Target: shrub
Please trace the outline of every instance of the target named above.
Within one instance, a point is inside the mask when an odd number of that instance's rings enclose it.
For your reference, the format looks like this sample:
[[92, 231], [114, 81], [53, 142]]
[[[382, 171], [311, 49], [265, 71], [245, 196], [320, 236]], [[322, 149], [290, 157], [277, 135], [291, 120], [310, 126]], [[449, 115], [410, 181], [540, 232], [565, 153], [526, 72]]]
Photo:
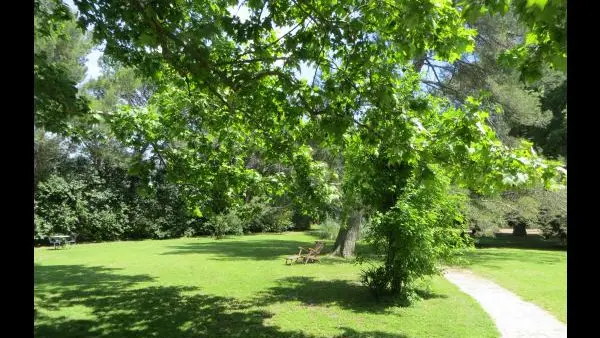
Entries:
[[462, 195], [450, 193], [447, 182], [442, 181], [434, 182], [428, 185], [408, 186], [392, 208], [384, 213], [376, 213], [372, 219], [371, 226], [367, 239], [373, 245], [375, 252], [383, 258], [384, 266], [363, 270], [363, 283], [371, 289], [378, 297], [386, 293], [394, 296], [398, 296], [400, 300], [409, 302], [414, 298], [413, 283], [425, 276], [437, 274], [440, 272], [440, 263], [453, 263], [463, 250], [472, 246], [472, 240], [463, 234], [465, 229], [464, 218], [464, 199]]
[[292, 219], [293, 211], [283, 207], [272, 207], [265, 209], [259, 218], [262, 228], [264, 232], [281, 232], [286, 231], [293, 228], [293, 224]]
[[327, 216], [324, 221], [320, 224], [319, 232], [318, 233], [320, 238], [324, 239], [328, 239], [330, 240], [335, 239], [338, 233], [339, 232], [340, 226], [339, 222], [333, 218], [329, 216]]
[[466, 216], [469, 228], [477, 234], [492, 234], [502, 227], [505, 227], [506, 223], [504, 218], [505, 210], [499, 199], [485, 199], [473, 196], [469, 200], [466, 210]]
[[247, 203], [237, 207], [231, 208], [229, 212], [237, 215], [243, 225], [242, 227], [244, 232], [282, 232], [293, 228], [292, 215], [293, 217], [293, 212], [289, 207], [275, 206], [271, 205], [266, 199], [258, 197], [254, 197]]
[[386, 293], [389, 288], [389, 284], [390, 278], [386, 275], [388, 274], [386, 270], [385, 266], [373, 266], [366, 269], [361, 272], [361, 283], [369, 289], [369, 290], [376, 299], [376, 300], [380, 300]]
[[190, 227], [185, 229], [182, 235], [182, 237], [193, 237], [195, 234], [195, 232], [193, 228]]
[[236, 212], [230, 212], [232, 211], [216, 215], [211, 218], [208, 223], [211, 229], [211, 233], [215, 238], [219, 239], [223, 237], [228, 234], [238, 234], [238, 235], [243, 233], [243, 225], [241, 220]]
[[545, 207], [540, 210], [539, 217], [542, 232], [543, 236], [547, 239], [553, 238], [557, 238], [561, 240], [565, 245], [567, 241], [567, 218], [566, 214], [561, 214], [560, 211], [558, 212]]
[[144, 196], [127, 194], [127, 176], [120, 176], [124, 180], [104, 179], [93, 173], [87, 173], [84, 180], [83, 175], [60, 176], [54, 173], [37, 186], [34, 205], [34, 241], [40, 242], [50, 235], [56, 233], [78, 233], [78, 241], [99, 241], [129, 239], [155, 238], [159, 239], [182, 236], [192, 218], [187, 213], [184, 205], [176, 190], [172, 187], [157, 187]]
[[547, 190], [542, 187], [535, 187], [518, 191], [508, 192], [499, 197], [489, 198], [472, 197], [468, 203], [467, 216], [470, 228], [490, 235], [500, 228], [511, 226], [515, 235], [525, 235], [528, 228], [541, 228], [547, 237], [566, 237], [566, 187], [553, 191]]
[[566, 244], [567, 240], [567, 195], [566, 186], [555, 191], [539, 190], [536, 191], [536, 197], [541, 201], [541, 207], [538, 214], [538, 223], [545, 238], [557, 238]]
[[310, 215], [306, 215], [302, 214], [299, 210], [294, 210], [292, 218], [293, 225], [293, 229], [301, 231], [310, 229], [312, 218]]
[[127, 230], [127, 209], [124, 203], [118, 200], [118, 195], [109, 189], [97, 189], [93, 184], [93, 178], [91, 183], [76, 179], [67, 180], [56, 175], [51, 175], [47, 180], [39, 184], [36, 194], [34, 224], [34, 238], [39, 241], [55, 233], [63, 233], [67, 234], [78, 233], [78, 238], [85, 241], [96, 240], [111, 240], [120, 239]]

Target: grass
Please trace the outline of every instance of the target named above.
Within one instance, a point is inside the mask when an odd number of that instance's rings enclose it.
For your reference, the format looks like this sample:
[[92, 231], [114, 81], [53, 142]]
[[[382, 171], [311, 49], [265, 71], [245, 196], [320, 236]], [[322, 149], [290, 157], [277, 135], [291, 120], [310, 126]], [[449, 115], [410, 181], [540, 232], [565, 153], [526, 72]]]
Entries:
[[567, 254], [557, 241], [547, 241], [538, 236], [530, 235], [524, 238], [516, 238], [510, 235], [498, 235], [494, 238], [480, 238], [478, 248], [467, 256], [469, 263], [465, 266], [474, 272], [493, 281], [517, 294], [523, 299], [534, 303], [550, 312], [558, 319], [565, 323], [567, 322], [567, 313], [566, 298], [567, 294], [566, 271]]
[[34, 255], [34, 295], [35, 307], [34, 332], [36, 337], [281, 337], [497, 337], [499, 333], [490, 319], [477, 303], [443, 278], [432, 278], [432, 289], [421, 292], [425, 299], [410, 307], [402, 307], [387, 303], [375, 303], [365, 288], [358, 284], [360, 266], [331, 257], [324, 257], [320, 264], [285, 266], [283, 258], [297, 251], [297, 247], [312, 244], [316, 238], [308, 233], [287, 233], [280, 235], [255, 235], [217, 240], [205, 238], [189, 238], [170, 240], [84, 244], [61, 250], [37, 248]]

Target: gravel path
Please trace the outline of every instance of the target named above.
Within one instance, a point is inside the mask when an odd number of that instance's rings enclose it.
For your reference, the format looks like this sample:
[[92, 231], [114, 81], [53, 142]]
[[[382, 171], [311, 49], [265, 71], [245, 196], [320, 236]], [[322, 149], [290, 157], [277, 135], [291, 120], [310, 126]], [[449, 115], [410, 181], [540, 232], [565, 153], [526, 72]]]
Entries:
[[513, 293], [492, 282], [475, 275], [470, 271], [454, 269], [449, 269], [444, 274], [447, 279], [479, 302], [482, 307], [491, 317], [494, 321], [503, 338], [560, 338], [567, 337], [567, 326], [558, 320], [549, 313], [535, 305], [524, 301]]

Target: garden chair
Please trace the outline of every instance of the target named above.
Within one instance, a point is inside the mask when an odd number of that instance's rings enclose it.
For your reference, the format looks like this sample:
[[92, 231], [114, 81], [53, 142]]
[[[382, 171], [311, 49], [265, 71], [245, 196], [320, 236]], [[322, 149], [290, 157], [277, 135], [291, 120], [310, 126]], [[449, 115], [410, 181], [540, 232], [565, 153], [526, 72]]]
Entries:
[[72, 234], [70, 239], [65, 242], [71, 245], [72, 245], [76, 244], [76, 241], [78, 234]]
[[315, 243], [315, 247], [306, 249], [302, 248], [300, 248], [308, 251], [308, 253], [302, 256], [305, 264], [311, 262], [320, 262], [320, 253], [324, 246], [324, 242], [320, 241], [316, 241]]
[[[324, 242], [320, 241], [315, 241], [315, 248], [309, 248], [299, 247], [299, 251], [298, 254], [289, 256], [286, 257], [286, 264], [291, 264], [295, 262], [302, 261], [305, 263], [319, 261], [320, 258], [318, 256], [320, 252], [324, 246]], [[306, 254], [302, 254], [302, 251], [308, 252]]]
[[50, 243], [51, 244], [52, 244], [54, 249], [57, 249], [57, 246], [60, 244], [58, 240], [53, 239], [52, 237], [48, 237], [48, 239]]

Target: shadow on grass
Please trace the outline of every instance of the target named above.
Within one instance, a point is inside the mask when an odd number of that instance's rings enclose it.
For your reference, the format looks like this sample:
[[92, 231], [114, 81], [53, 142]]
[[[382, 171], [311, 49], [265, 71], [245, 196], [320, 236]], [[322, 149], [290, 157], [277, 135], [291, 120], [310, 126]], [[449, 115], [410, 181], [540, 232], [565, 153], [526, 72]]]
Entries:
[[503, 234], [499, 233], [492, 237], [480, 237], [475, 239], [477, 248], [505, 248], [528, 249], [545, 250], [566, 251], [566, 245], [564, 245], [558, 240], [551, 239], [547, 240], [540, 235], [531, 234], [523, 237], [514, 236], [511, 234]]
[[490, 263], [496, 262], [509, 261], [517, 261], [525, 263], [550, 265], [555, 264], [564, 264], [566, 257], [557, 257], [557, 252], [537, 252], [534, 254], [525, 250], [521, 252], [503, 252], [482, 250], [478, 250], [475, 252], [468, 254], [466, 258], [470, 264], [484, 266], [492, 268], [499, 268], [501, 267]]
[[[232, 298], [201, 294], [198, 288], [192, 287], [158, 286], [145, 287], [141, 283], [153, 281], [152, 277], [145, 275], [128, 276], [116, 273], [118, 269], [77, 265], [68, 266], [64, 265], [48, 266], [36, 265], [34, 269], [35, 281], [34, 301], [35, 305], [34, 336], [52, 338], [57, 337], [106, 337], [110, 338], [125, 337], [174, 337], [297, 337], [302, 338], [315, 337], [299, 331], [280, 331], [278, 327], [264, 325], [263, 321], [274, 314], [253, 307], [257, 305]], [[407, 337], [383, 332], [359, 332], [346, 327], [340, 337]], [[54, 316], [51, 312], [72, 307], [80, 315], [74, 316]], [[75, 313], [68, 310], [62, 313]]]
[[204, 254], [215, 255], [219, 257], [255, 260], [269, 260], [278, 259], [283, 255], [291, 255], [297, 253], [299, 246], [305, 247], [309, 247], [315, 243], [290, 240], [271, 240], [236, 241], [222, 240], [216, 240], [208, 242], [194, 243], [188, 243], [184, 245], [172, 246], [168, 248], [173, 250], [163, 253], [165, 255], [198, 254]]
[[[216, 240], [208, 242], [191, 243], [175, 246], [169, 246], [171, 250], [163, 253], [163, 255], [202, 254], [215, 255], [217, 260], [229, 259], [242, 260], [281, 260], [283, 265], [285, 261], [282, 256], [296, 255], [299, 251], [299, 247], [309, 248], [314, 246], [314, 242], [287, 240], [279, 240], [268, 239], [264, 240], [241, 241], [233, 240]], [[327, 243], [321, 252], [322, 264], [348, 263], [342, 259], [330, 259], [327, 257], [332, 249], [332, 243]]]
[[[384, 300], [376, 302], [368, 289], [357, 282], [353, 282], [345, 280], [316, 280], [312, 277], [288, 277], [283, 279], [279, 280], [279, 286], [273, 287], [258, 295], [257, 302], [263, 304], [268, 304], [291, 301], [300, 301], [305, 306], [323, 306], [334, 305], [359, 313], [383, 313], [388, 312], [389, 307], [402, 306], [406, 305], [392, 300]], [[423, 290], [419, 290], [418, 293], [424, 300], [435, 298], [445, 298], [448, 296], [433, 293]]]
[[36, 286], [41, 286], [50, 285], [53, 287], [76, 287], [80, 290], [94, 289], [99, 288], [110, 287], [114, 284], [121, 288], [131, 286], [137, 283], [153, 281], [152, 277], [145, 275], [138, 275], [134, 276], [118, 274], [122, 269], [104, 267], [100, 266], [66, 265], [55, 265], [47, 266], [36, 264], [34, 266], [34, 282]]
[[392, 334], [380, 331], [376, 331], [360, 332], [353, 329], [345, 327], [341, 327], [345, 332], [340, 335], [334, 336], [334, 338], [347, 338], [351, 337], [366, 338], [374, 338], [372, 337], [381, 338], [408, 338], [410, 337], [402, 334]]
[[[516, 261], [524, 263], [543, 264], [563, 264], [567, 256], [561, 257], [560, 252], [566, 252], [566, 247], [561, 246], [560, 241], [554, 240], [545, 240], [542, 236], [536, 235], [528, 235], [525, 237], [518, 237], [511, 234], [496, 234], [496, 237], [484, 237], [476, 238], [476, 250], [471, 252], [466, 253], [462, 262], [457, 262], [454, 266], [465, 268], [475, 265], [496, 269], [502, 269], [505, 267], [494, 263], [499, 263], [509, 261]], [[486, 250], [488, 249], [518, 249], [516, 250]], [[537, 250], [533, 252], [529, 250]]]
[[[308, 241], [301, 241], [281, 239], [272, 239], [243, 241], [236, 237], [232, 238], [217, 240], [212, 240], [207, 242], [187, 243], [182, 245], [170, 246], [168, 251], [161, 254], [164, 255], [205, 254], [216, 256], [211, 260], [256, 260], [260, 261], [281, 260], [282, 264], [285, 264], [284, 256], [296, 255], [299, 251], [299, 247], [307, 248], [314, 247], [315, 243]], [[319, 264], [344, 264], [353, 263], [355, 259], [347, 259], [329, 255], [333, 250], [333, 241], [329, 241], [325, 240], [325, 246], [320, 253], [321, 260]], [[356, 251], [366, 256], [371, 256], [370, 249], [366, 243], [360, 242], [356, 244]]]

